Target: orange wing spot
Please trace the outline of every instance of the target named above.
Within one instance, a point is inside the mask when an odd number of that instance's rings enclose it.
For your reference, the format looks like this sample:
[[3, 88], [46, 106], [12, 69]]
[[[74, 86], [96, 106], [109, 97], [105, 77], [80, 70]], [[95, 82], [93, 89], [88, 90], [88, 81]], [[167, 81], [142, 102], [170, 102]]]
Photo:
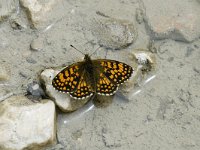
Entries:
[[76, 85], [77, 83], [77, 81], [73, 81], [73, 84]]
[[73, 85], [71, 84], [73, 83], [69, 82], [69, 86]]
[[116, 63], [115, 65], [114, 63], [113, 68], [116, 69], [117, 67]]
[[123, 64], [121, 63], [119, 63], [118, 66], [122, 68], [123, 68]]
[[66, 87], [63, 87], [63, 90], [66, 90]]
[[72, 86], [73, 90], [75, 87], [73, 84]]
[[84, 81], [83, 86], [86, 86], [86, 82], [85, 83]]
[[117, 73], [119, 71], [115, 69], [114, 72]]
[[123, 80], [124, 80], [124, 77], [120, 78]]
[[75, 66], [75, 69], [79, 69], [78, 66]]
[[121, 68], [120, 67], [119, 72], [123, 72], [123, 69]]
[[111, 72], [112, 74], [116, 74], [115, 73], [112, 69]]
[[100, 84], [104, 83], [102, 82], [104, 81], [100, 80]]
[[67, 71], [65, 71], [65, 76], [68, 77], [69, 76], [69, 72]]
[[79, 76], [79, 73], [77, 71], [75, 75], [78, 76]]
[[112, 75], [108, 76], [112, 79], [115, 77]]
[[59, 80], [56, 80], [57, 83], [59, 83]]
[[65, 80], [62, 73], [60, 73], [59, 76], [59, 78], [61, 82], [65, 82]]
[[70, 74], [73, 74], [74, 73], [73, 68], [70, 68]]
[[112, 68], [111, 63], [109, 62], [107, 62], [109, 68]]
[[72, 76], [70, 79], [71, 83], [74, 79]]

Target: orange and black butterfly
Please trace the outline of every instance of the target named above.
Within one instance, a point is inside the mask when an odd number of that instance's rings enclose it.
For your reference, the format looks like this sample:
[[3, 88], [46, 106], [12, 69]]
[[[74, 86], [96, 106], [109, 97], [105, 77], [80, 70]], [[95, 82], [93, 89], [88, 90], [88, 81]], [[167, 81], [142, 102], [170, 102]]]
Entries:
[[70, 96], [76, 99], [83, 99], [91, 96], [95, 94], [103, 95], [110, 96], [108, 95], [113, 95], [117, 90], [119, 85], [123, 83], [130, 78], [133, 72], [133, 68], [130, 66], [124, 63], [114, 60], [105, 59], [101, 59], [91, 60], [90, 56], [86, 54], [83, 61], [75, 63], [65, 68], [55, 76], [52, 82], [53, 87], [60, 92], [69, 93]]

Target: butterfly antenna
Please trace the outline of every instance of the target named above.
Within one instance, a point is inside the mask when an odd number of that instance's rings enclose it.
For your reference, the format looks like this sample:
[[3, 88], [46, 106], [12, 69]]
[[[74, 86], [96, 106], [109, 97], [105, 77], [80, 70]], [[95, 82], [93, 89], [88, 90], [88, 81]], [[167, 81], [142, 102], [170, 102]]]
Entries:
[[94, 52], [89, 55], [90, 56], [94, 54], [98, 49], [102, 47], [103, 46], [99, 46]]
[[72, 45], [70, 45], [70, 46], [84, 55], [85, 55], [85, 54]]

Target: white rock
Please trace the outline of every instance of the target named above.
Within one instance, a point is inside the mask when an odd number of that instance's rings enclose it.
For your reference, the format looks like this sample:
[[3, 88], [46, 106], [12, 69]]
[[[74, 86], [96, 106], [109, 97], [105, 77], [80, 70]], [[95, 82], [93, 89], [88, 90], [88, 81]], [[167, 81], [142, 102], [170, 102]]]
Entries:
[[48, 13], [50, 13], [54, 5], [57, 4], [57, 0], [49, 0], [44, 2], [44, 0], [20, 0], [21, 5], [26, 9], [27, 9], [28, 14], [32, 22], [32, 23], [34, 26], [35, 27], [45, 22], [50, 17], [46, 17], [48, 16]]
[[54, 89], [52, 85], [52, 80], [54, 77], [59, 71], [57, 70], [49, 69], [45, 69], [41, 74], [41, 79], [44, 83], [46, 88], [46, 92], [48, 96], [55, 100], [56, 105], [63, 111], [66, 112], [68, 112], [76, 110], [84, 105], [88, 100], [88, 98], [86, 99], [79, 100], [73, 99], [66, 93], [62, 93]]
[[55, 132], [55, 106], [53, 102], [49, 100], [44, 100], [40, 103], [34, 103], [23, 96], [13, 96], [0, 103], [0, 149], [5, 150], [11, 150], [33, 149], [42, 149], [40, 148], [47, 144], [51, 144], [54, 142], [56, 133]]
[[200, 37], [200, 20], [199, 13], [200, 15], [199, 3], [196, 1], [185, 0], [184, 2], [181, 0], [167, 0], [163, 1], [157, 0], [143, 0], [144, 5], [146, 12], [146, 19], [147, 26], [152, 33], [152, 37], [153, 35], [155, 39], [161, 39], [170, 38], [175, 40], [191, 42], [192, 41], [199, 37]]
[[5, 18], [9, 17], [13, 12], [17, 11], [18, 4], [18, 0], [1, 0], [0, 3], [0, 21], [1, 21]]
[[141, 65], [141, 69], [147, 71], [151, 71], [155, 69], [156, 65], [156, 59], [154, 54], [146, 49], [134, 49], [133, 54], [135, 57], [138, 64]]
[[0, 65], [0, 81], [3, 81], [11, 79], [10, 78], [10, 72], [8, 66], [2, 65]]

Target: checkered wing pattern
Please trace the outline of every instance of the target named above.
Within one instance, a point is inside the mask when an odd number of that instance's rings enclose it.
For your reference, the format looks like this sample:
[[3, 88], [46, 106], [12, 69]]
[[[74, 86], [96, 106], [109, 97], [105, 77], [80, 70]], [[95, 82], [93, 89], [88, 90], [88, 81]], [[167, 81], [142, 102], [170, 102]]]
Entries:
[[76, 91], [70, 93], [70, 96], [76, 99], [81, 99], [89, 97], [93, 95], [93, 92], [91, 86], [88, 84], [87, 83], [84, 76], [82, 76], [80, 82], [79, 82], [77, 87], [76, 90]]
[[65, 68], [59, 73], [56, 75], [52, 81], [52, 84], [55, 89], [59, 91], [69, 93], [75, 91], [78, 86], [79, 80], [80, 82], [82, 72], [80, 68], [80, 64], [78, 63], [74, 63], [76, 64], [73, 64]]
[[117, 90], [118, 86], [114, 84], [102, 73], [101, 72], [97, 83], [97, 94], [102, 95], [113, 95]]
[[133, 72], [133, 68], [130, 66], [124, 63], [117, 61], [113, 60], [101, 59], [97, 59], [99, 60], [94, 60], [96, 64], [97, 62], [102, 68], [102, 72], [108, 79], [111, 83], [118, 85], [123, 83], [130, 78]]

